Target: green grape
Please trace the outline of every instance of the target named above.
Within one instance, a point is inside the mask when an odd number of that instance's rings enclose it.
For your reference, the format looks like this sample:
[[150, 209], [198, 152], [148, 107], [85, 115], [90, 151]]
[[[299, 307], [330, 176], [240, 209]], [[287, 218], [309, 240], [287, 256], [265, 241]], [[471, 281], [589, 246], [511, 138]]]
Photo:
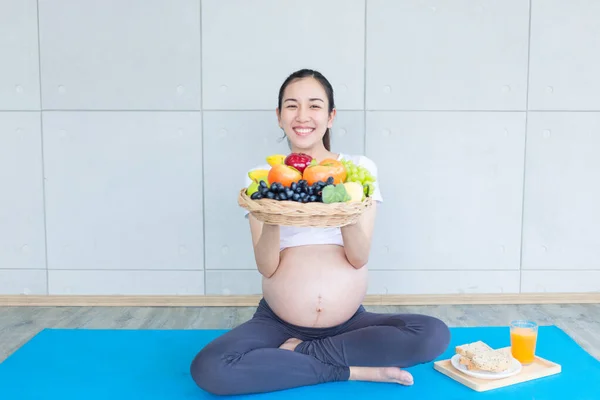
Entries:
[[372, 196], [374, 192], [375, 188], [374, 183], [376, 179], [370, 172], [369, 170], [362, 166], [354, 164], [351, 160], [342, 160], [343, 165], [346, 169], [347, 174], [346, 181], [349, 182], [358, 182], [363, 186], [364, 192], [366, 196]]

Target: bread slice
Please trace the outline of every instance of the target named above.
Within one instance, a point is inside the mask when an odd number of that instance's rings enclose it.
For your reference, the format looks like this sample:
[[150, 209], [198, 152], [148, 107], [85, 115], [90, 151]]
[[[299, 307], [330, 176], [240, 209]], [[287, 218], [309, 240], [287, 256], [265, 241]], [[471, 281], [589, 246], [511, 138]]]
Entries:
[[461, 355], [459, 359], [459, 364], [464, 365], [467, 369], [468, 370], [472, 370], [476, 369], [475, 365], [473, 363], [470, 359], [466, 357]]
[[461, 355], [459, 362], [460, 364], [465, 365], [468, 370], [477, 370], [493, 372], [500, 372], [510, 368], [511, 360], [507, 353], [501, 350], [495, 350], [482, 341], [478, 341], [472, 343], [456, 346], [456, 353]]
[[482, 341], [478, 341], [472, 343], [456, 346], [455, 350], [457, 354], [459, 354], [464, 357], [471, 359], [477, 354], [493, 350], [489, 345]]
[[506, 354], [500, 351], [494, 350], [480, 353], [473, 356], [471, 360], [476, 369], [484, 371], [495, 372], [501, 372], [506, 370], [510, 367], [511, 363], [510, 358], [506, 356]]

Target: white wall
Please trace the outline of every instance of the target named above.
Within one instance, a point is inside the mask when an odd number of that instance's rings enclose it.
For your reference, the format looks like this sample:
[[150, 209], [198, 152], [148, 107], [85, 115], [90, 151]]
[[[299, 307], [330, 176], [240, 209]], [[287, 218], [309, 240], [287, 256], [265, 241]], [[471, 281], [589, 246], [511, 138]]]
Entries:
[[288, 151], [274, 116], [279, 85], [290, 72], [305, 67], [321, 70], [335, 86], [339, 111], [333, 138], [334, 151], [365, 153], [378, 163], [385, 204], [380, 213], [373, 246], [371, 293], [464, 293], [600, 291], [600, 52], [600, 2], [547, 0], [461, 1], [329, 0], [281, 1], [167, 0], [91, 1], [69, 0], [1, 0], [0, 9], [0, 294], [259, 294], [260, 278], [254, 267], [247, 224], [235, 200], [247, 170], [273, 152]]

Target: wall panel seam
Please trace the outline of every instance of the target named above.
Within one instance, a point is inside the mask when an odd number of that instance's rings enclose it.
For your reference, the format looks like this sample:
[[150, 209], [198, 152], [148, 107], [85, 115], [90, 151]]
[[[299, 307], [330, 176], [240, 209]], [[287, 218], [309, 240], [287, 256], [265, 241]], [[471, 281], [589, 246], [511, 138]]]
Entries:
[[520, 245], [519, 260], [519, 292], [522, 292], [523, 268], [524, 229], [525, 219], [525, 200], [527, 169], [527, 144], [529, 125], [528, 126], [529, 116], [529, 105], [530, 79], [529, 81], [530, 69], [531, 41], [532, 0], [529, 0], [528, 9], [528, 33], [526, 73], [525, 110], [525, 131], [523, 155], [522, 191], [521, 208]]
[[363, 117], [363, 151], [366, 157], [367, 155], [367, 112], [366, 114], [367, 106], [367, 65], [367, 50], [368, 12], [368, 0], [364, 0], [364, 47], [363, 58], [364, 56], [363, 65], [364, 69], [363, 76], [363, 105], [362, 109]]
[[202, 181], [201, 187], [202, 193], [202, 254], [203, 286], [203, 295], [206, 295], [207, 291], [206, 269], [206, 262], [207, 258], [206, 254], [207, 250], [206, 241], [206, 208], [205, 195], [206, 191], [205, 184], [205, 169], [206, 171], [204, 152], [204, 141], [205, 129], [204, 114], [203, 93], [204, 89], [203, 74], [203, 29], [202, 25], [203, 11], [203, 1], [199, 0], [199, 52], [200, 66], [199, 70], [200, 88], [200, 113], [201, 119], [200, 123], [201, 127], [201, 141], [202, 173], [201, 171]]
[[47, 211], [45, 167], [44, 136], [43, 111], [43, 96], [42, 92], [43, 88], [42, 81], [42, 63], [41, 40], [40, 11], [39, 0], [36, 0], [36, 14], [38, 62], [38, 79], [39, 101], [39, 110], [40, 144], [41, 170], [42, 210], [43, 226], [44, 248], [45, 285], [46, 293], [48, 295], [50, 294], [49, 287], [48, 244]]

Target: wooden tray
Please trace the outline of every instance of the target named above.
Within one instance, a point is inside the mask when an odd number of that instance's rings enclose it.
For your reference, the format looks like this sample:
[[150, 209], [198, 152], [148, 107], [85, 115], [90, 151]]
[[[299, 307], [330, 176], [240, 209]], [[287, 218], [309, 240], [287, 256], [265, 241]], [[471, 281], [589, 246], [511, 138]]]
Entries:
[[[450, 359], [442, 360], [434, 362], [434, 369], [447, 376], [478, 392], [482, 392], [490, 390], [513, 385], [524, 382], [533, 380], [560, 373], [562, 369], [561, 365], [537, 356], [532, 364], [523, 367], [520, 373], [516, 375], [502, 379], [494, 380], [481, 379], [469, 376], [458, 370], [452, 366]], [[510, 347], [505, 347], [503, 351], [510, 351]]]

